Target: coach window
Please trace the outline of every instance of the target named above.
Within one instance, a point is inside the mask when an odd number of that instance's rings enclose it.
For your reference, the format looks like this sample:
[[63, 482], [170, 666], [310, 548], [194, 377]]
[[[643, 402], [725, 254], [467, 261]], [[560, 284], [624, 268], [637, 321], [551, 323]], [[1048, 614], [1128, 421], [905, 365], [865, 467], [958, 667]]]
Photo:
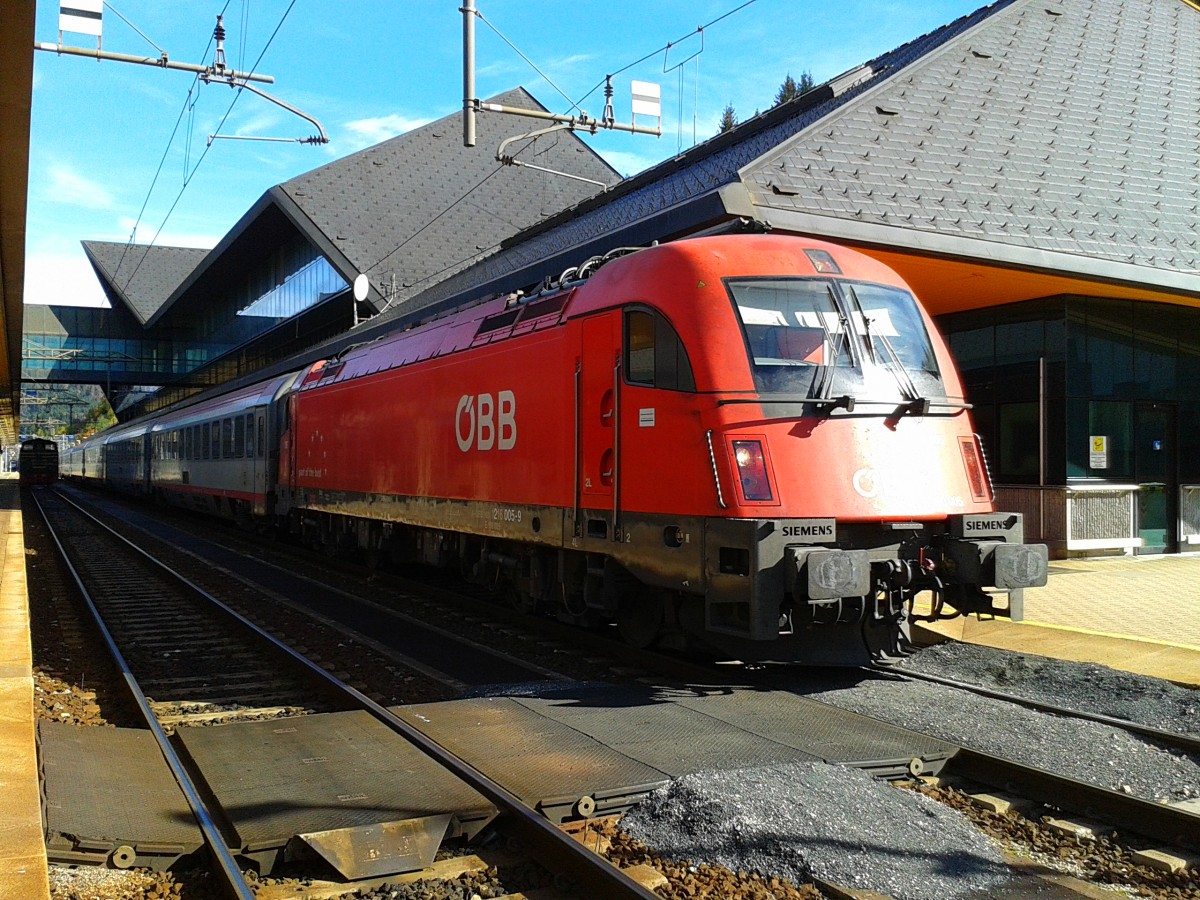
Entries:
[[647, 311], [634, 310], [626, 313], [626, 341], [625, 378], [630, 383], [672, 390], [695, 391], [695, 381], [685, 349], [676, 331], [664, 317]]
[[246, 435], [244, 418], [240, 415], [233, 418], [234, 430], [234, 435], [233, 454], [234, 458], [243, 458], [245, 455], [245, 441]]
[[259, 458], [265, 458], [265, 416], [260, 415], [257, 420], [257, 454]]
[[221, 449], [220, 437], [221, 425], [220, 420], [214, 420], [211, 424], [211, 439], [210, 444], [211, 458], [215, 460], [221, 458], [220, 447]]
[[232, 418], [227, 417], [221, 421], [221, 458], [226, 459], [232, 458], [233, 446], [233, 425]]
[[206, 422], [201, 424], [201, 451], [203, 459], [210, 459], [211, 435], [210, 424]]
[[193, 434], [192, 439], [192, 458], [197, 460], [201, 458], [202, 449], [201, 437], [202, 439], [201, 429], [201, 425], [197, 424], [192, 427]]
[[245, 415], [245, 454], [246, 458], [253, 458], [255, 454], [254, 413], [250, 413]]

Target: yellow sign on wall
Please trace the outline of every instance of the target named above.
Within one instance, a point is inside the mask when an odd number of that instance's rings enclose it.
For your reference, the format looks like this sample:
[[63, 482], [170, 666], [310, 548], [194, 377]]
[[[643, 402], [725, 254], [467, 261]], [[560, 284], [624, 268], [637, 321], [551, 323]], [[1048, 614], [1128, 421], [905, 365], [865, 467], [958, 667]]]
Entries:
[[1092, 435], [1090, 438], [1090, 459], [1089, 464], [1091, 469], [1104, 469], [1108, 468], [1107, 436], [1099, 435]]

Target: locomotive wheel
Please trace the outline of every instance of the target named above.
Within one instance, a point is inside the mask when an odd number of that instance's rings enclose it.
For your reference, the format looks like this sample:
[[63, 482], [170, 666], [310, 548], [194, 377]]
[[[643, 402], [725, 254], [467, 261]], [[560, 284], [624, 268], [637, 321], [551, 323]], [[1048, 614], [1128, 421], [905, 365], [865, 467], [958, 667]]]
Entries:
[[664, 610], [661, 592], [640, 588], [629, 588], [623, 592], [618, 605], [617, 618], [618, 629], [625, 642], [638, 649], [643, 649], [652, 645], [659, 636], [663, 624]]
[[529, 592], [509, 582], [504, 589], [504, 595], [507, 602], [513, 609], [528, 615], [535, 614], [539, 608], [539, 601]]

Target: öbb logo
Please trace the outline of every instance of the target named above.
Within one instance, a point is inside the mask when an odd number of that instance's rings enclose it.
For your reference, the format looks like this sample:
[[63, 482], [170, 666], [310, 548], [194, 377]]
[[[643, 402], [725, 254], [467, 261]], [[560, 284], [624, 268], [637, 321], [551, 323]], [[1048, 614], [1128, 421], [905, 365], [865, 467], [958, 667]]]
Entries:
[[517, 429], [515, 418], [515, 397], [512, 391], [498, 391], [495, 399], [491, 394], [463, 395], [458, 402], [455, 418], [456, 440], [461, 451], [468, 452], [473, 446], [479, 450], [510, 450], [516, 445]]

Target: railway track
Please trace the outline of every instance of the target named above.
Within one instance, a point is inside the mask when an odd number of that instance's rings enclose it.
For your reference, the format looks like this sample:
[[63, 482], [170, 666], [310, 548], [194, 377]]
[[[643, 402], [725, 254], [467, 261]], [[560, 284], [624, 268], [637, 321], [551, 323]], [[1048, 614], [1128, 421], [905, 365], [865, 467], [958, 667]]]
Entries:
[[[1138, 832], [1161, 844], [1179, 847], [1196, 847], [1187, 835], [1200, 833], [1200, 819], [1186, 811], [1089, 785], [1074, 779], [1008, 759], [967, 749], [962, 751], [949, 765], [948, 772], [987, 791], [1014, 793], [1056, 811], [1107, 821], [1123, 832]], [[551, 640], [558, 638], [569, 647], [572, 639], [609, 665], [614, 661], [664, 675], [664, 668], [675, 671], [681, 669], [684, 678], [715, 683], [728, 682], [728, 673], [722, 674], [687, 661], [669, 660], [644, 651], [634, 651], [594, 635], [582, 637], [580, 631], [550, 622], [539, 624], [539, 631]], [[476, 600], [470, 602], [470, 619], [494, 633], [511, 625], [520, 629], [531, 620], [522, 614]], [[396, 589], [414, 589], [411, 582], [377, 574], [368, 583], [363, 573], [358, 576], [376, 592], [386, 583]], [[430, 588], [423, 584], [422, 593], [454, 594], [453, 588]], [[1117, 727], [1125, 722], [1095, 716], [1098, 721]], [[226, 535], [235, 546], [246, 541], [241, 535]], [[1141, 729], [1143, 734], [1155, 739], [1154, 729]], [[916, 673], [890, 672], [890, 678]], [[1002, 694], [992, 699], [1016, 700]], [[931, 678], [950, 687], [949, 680]], [[285, 556], [291, 553], [284, 547], [279, 552]], [[1075, 713], [1051, 708], [1070, 715]], [[750, 677], [757, 673], [741, 672]]]
[[[307, 709], [312, 704], [292, 703], [295, 698], [314, 691], [312, 678], [345, 707], [364, 710], [488, 800], [500, 811], [503, 823], [542, 865], [587, 888], [590, 897], [648, 900], [656, 895], [573, 839], [509, 791], [447, 751], [380, 704], [280, 642], [58, 493], [38, 502], [51, 533], [135, 701], [196, 818], [215, 869], [229, 895], [245, 900], [255, 897], [221, 827], [221, 810], [213, 809], [198, 775], [176, 750], [158, 715], [165, 707], [149, 698], [139, 673], [160, 690], [172, 690], [174, 701], [243, 709], [247, 690], [261, 698], [262, 687], [270, 685], [269, 708]], [[231, 659], [216, 672], [198, 678], [188, 671], [199, 657], [226, 651]], [[167, 629], [173, 650], [158, 644], [152, 621], [181, 620]], [[164, 607], [171, 594], [191, 597], [191, 610]], [[271, 670], [285, 656], [296, 675], [286, 680]], [[196, 612], [196, 597], [210, 605], [204, 612]], [[199, 653], [184, 652], [184, 642], [199, 649]], [[264, 646], [275, 658], [267, 664]], [[244, 632], [240, 637], [230, 638], [231, 630]], [[227, 675], [233, 681], [228, 686], [220, 681]]]
[[1033, 699], [1016, 693], [1006, 692], [948, 677], [905, 669], [891, 672], [898, 677], [938, 684], [1050, 714], [1093, 722], [1113, 727], [1149, 739], [1169, 748], [1189, 753], [1200, 753], [1200, 736], [1169, 731], [1130, 720]]

